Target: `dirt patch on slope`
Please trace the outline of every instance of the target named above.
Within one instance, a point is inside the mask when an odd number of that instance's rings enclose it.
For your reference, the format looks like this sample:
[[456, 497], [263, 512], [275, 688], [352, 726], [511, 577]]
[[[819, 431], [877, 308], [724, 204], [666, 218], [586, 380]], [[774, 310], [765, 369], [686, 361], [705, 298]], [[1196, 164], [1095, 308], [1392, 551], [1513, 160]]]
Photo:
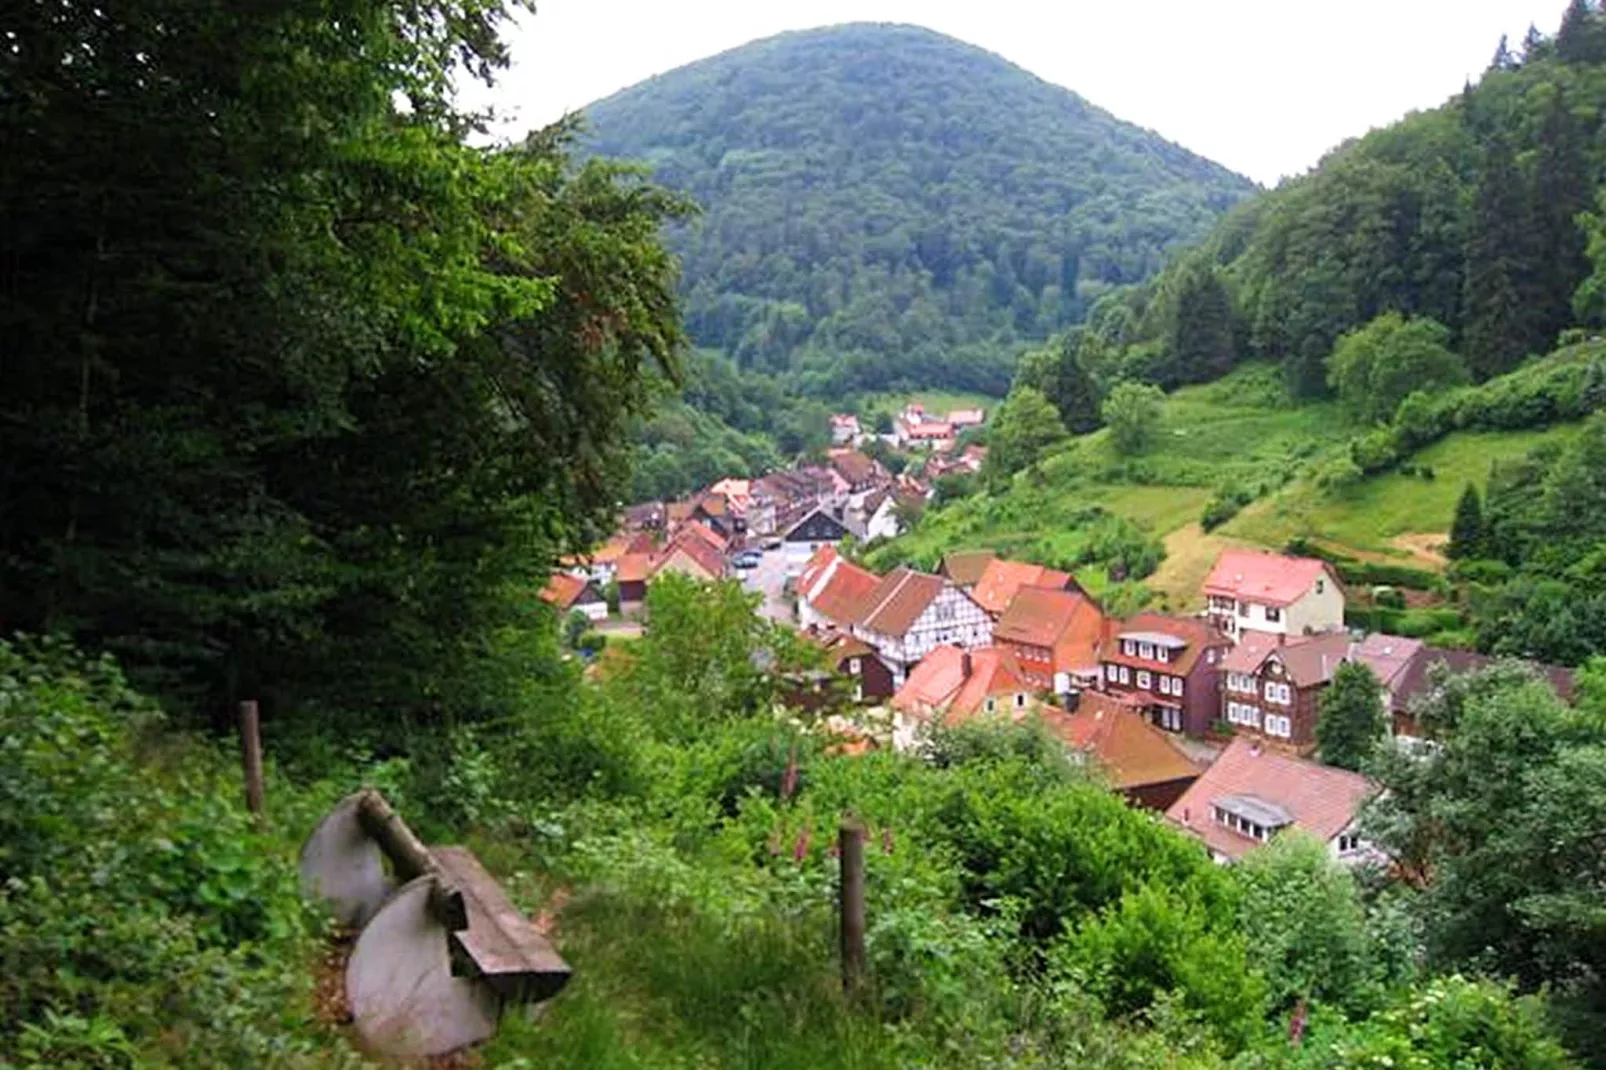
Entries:
[[1409, 553], [1415, 564], [1436, 570], [1442, 570], [1447, 567], [1448, 561], [1443, 552], [1448, 536], [1443, 533], [1408, 533], [1397, 536], [1390, 541], [1390, 545]]

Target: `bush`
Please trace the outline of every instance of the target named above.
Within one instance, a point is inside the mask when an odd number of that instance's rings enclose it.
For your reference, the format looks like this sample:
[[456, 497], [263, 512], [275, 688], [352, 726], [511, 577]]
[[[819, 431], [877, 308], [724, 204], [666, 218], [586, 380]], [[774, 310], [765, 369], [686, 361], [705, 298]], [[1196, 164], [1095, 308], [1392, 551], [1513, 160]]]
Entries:
[[1245, 487], [1224, 487], [1218, 489], [1213, 497], [1207, 504], [1201, 518], [1201, 525], [1204, 531], [1210, 532], [1230, 520], [1244, 507], [1254, 500], [1253, 494]]

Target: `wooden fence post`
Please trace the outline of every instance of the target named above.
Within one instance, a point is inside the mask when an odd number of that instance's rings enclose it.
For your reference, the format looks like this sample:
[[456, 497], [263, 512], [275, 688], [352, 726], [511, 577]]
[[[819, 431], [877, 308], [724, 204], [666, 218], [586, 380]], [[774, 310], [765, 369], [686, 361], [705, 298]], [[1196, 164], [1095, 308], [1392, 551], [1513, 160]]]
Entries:
[[239, 704], [239, 718], [245, 785], [245, 796], [247, 807], [259, 823], [265, 820], [265, 791], [264, 787], [258, 703], [254, 700], [245, 700]]
[[863, 990], [866, 970], [866, 908], [864, 851], [865, 831], [863, 824], [850, 814], [842, 820], [839, 831], [840, 884], [839, 894], [842, 979], [845, 993], [853, 998]]

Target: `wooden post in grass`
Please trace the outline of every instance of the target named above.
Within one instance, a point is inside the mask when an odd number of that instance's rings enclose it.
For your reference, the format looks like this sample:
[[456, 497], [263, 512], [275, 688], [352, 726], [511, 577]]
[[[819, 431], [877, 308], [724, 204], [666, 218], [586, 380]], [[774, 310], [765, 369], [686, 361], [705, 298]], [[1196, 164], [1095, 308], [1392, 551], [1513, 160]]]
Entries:
[[866, 907], [864, 851], [865, 827], [850, 813], [842, 820], [839, 831], [840, 883], [839, 895], [842, 981], [845, 993], [850, 997], [856, 997], [863, 989], [866, 970]]
[[245, 783], [245, 799], [249, 810], [259, 823], [265, 821], [265, 790], [264, 786], [258, 703], [254, 700], [245, 700], [239, 704], [239, 719]]

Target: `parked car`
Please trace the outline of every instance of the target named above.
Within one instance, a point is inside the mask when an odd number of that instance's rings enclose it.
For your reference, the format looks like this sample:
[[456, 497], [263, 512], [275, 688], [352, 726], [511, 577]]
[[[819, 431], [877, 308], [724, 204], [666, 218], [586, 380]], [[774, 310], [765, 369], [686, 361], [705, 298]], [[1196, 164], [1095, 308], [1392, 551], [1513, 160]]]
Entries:
[[736, 555], [732, 561], [733, 568], [742, 569], [751, 569], [756, 567], [761, 563], [762, 555], [758, 550], [747, 550]]
[[764, 541], [762, 545], [764, 550], [776, 550], [781, 548], [783, 544], [782, 538], [777, 537], [772, 537]]

